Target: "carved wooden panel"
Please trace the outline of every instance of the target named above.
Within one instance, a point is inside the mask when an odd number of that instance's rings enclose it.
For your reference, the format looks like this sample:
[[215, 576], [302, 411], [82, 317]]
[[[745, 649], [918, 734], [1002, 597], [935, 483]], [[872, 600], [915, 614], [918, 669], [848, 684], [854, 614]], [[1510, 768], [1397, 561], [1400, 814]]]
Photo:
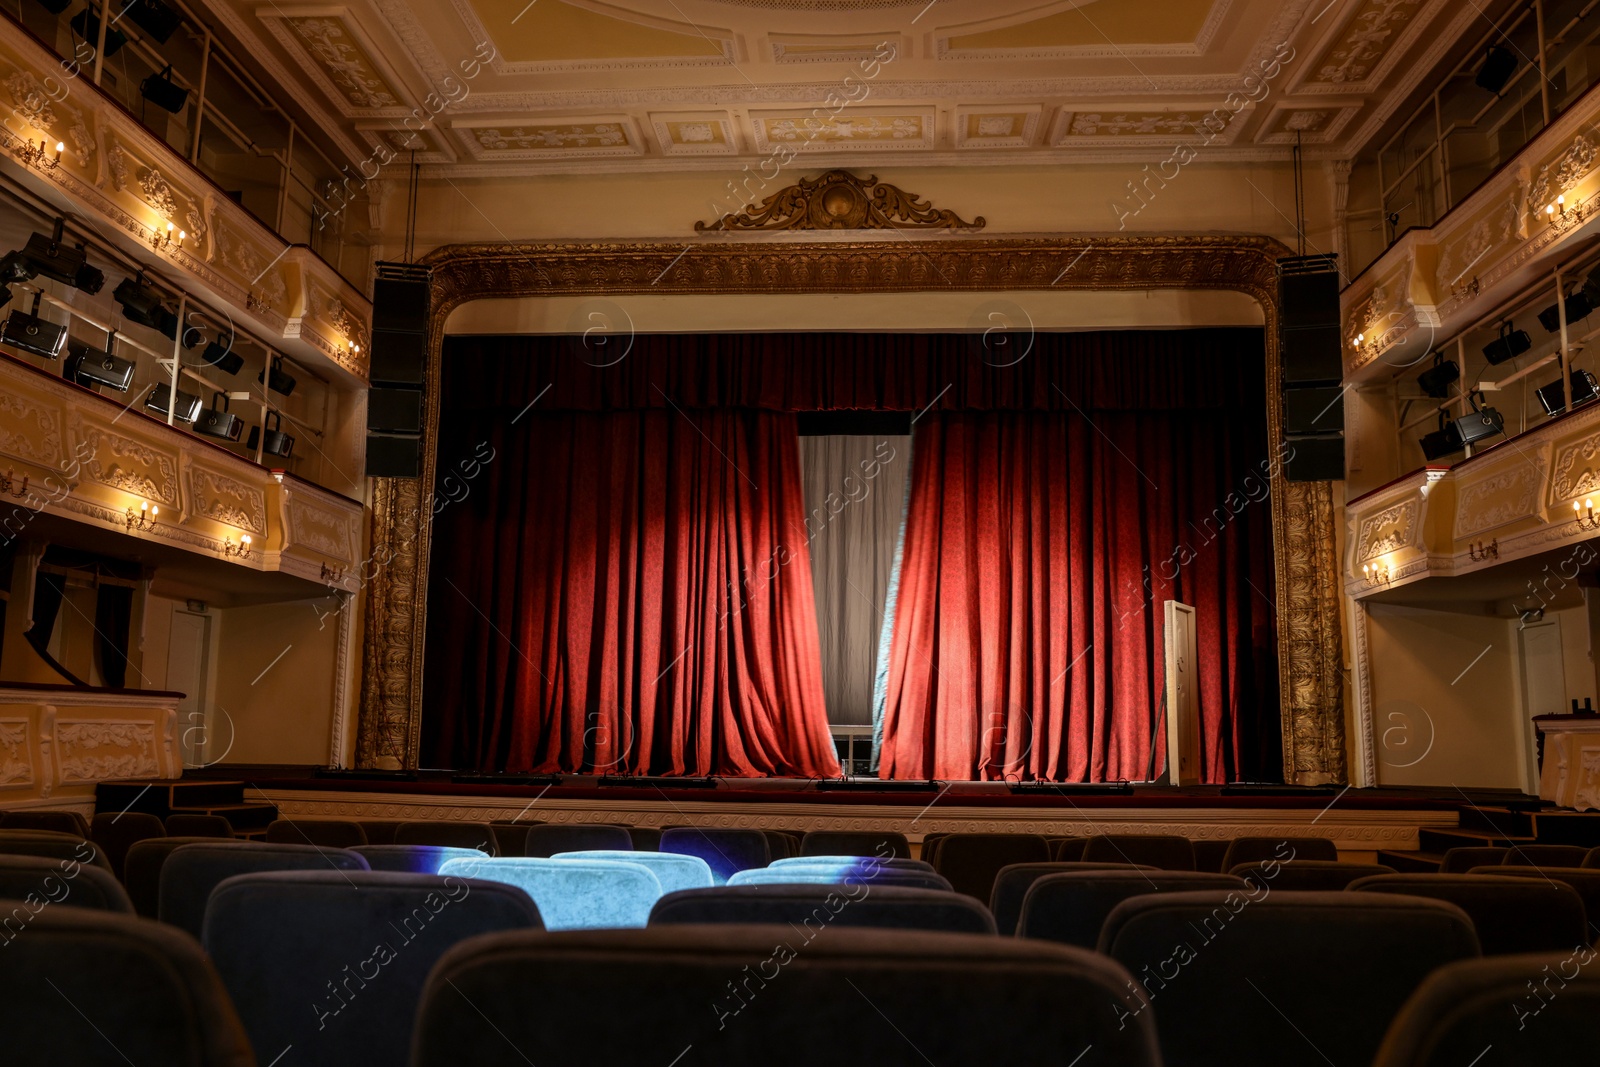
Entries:
[[88, 425], [80, 420], [74, 424], [75, 437], [79, 445], [78, 454], [84, 458], [79, 469], [87, 479], [172, 508], [179, 506], [178, 455], [176, 448], [163, 448], [106, 428]]
[[336, 561], [351, 563], [355, 562], [360, 512], [353, 509], [339, 511], [319, 503], [309, 493], [297, 492], [291, 497], [285, 512], [285, 547], [304, 547]]
[[192, 517], [207, 518], [262, 536], [267, 533], [265, 496], [262, 490], [214, 470], [195, 464], [188, 469], [188, 478], [190, 499], [188, 511]]
[[118, 720], [71, 720], [63, 718], [56, 722], [56, 755], [59, 781], [63, 784], [121, 778], [162, 775], [160, 752], [155, 723]]
[[1574, 499], [1600, 490], [1600, 437], [1599, 430], [1576, 441], [1558, 448], [1552, 474], [1548, 503], [1553, 509]]
[[1543, 456], [1539, 455], [1466, 484], [1459, 491], [1456, 513], [1456, 537], [1465, 538], [1521, 520], [1537, 518], [1546, 465]]
[[1359, 564], [1413, 544], [1420, 502], [1414, 498], [1388, 508], [1377, 514], [1361, 520], [1359, 528], [1355, 561]]
[[64, 459], [62, 444], [62, 415], [59, 408], [21, 394], [0, 392], [0, 454], [40, 466], [59, 467]]
[[36, 778], [29, 720], [25, 718], [0, 718], [0, 788], [33, 786]]

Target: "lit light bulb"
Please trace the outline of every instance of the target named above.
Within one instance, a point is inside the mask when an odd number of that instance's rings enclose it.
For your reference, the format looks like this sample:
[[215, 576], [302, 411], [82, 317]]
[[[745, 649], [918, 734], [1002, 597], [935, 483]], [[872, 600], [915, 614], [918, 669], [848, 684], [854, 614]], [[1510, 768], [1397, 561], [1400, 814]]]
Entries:
[[150, 517], [152, 520], [156, 519], [159, 513], [159, 507], [152, 507], [149, 511]]
[[64, 143], [59, 141], [58, 142], [55, 150], [58, 160], [64, 151]]

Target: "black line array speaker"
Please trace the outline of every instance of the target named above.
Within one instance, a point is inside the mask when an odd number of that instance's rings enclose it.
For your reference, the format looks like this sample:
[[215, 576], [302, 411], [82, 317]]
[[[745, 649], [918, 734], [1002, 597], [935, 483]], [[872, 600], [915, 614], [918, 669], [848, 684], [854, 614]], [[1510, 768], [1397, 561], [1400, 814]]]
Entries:
[[372, 384], [368, 399], [367, 476], [411, 478], [420, 476], [423, 456], [422, 426], [431, 304], [431, 268], [412, 264], [383, 262], [376, 264], [369, 376]]
[[1286, 257], [1278, 261], [1278, 281], [1280, 376], [1286, 478], [1292, 481], [1338, 480], [1344, 477], [1343, 439], [1344, 409], [1341, 381], [1343, 376], [1339, 304], [1340, 280], [1334, 255]]

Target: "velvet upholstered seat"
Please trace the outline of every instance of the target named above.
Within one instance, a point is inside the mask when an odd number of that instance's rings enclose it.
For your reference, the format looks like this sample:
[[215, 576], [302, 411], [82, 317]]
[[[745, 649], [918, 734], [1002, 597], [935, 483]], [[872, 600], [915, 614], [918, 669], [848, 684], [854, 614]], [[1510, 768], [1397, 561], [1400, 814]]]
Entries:
[[402, 844], [419, 844], [451, 847], [472, 848], [491, 854], [495, 847], [495, 836], [491, 825], [486, 822], [431, 820], [401, 821], [395, 827], [392, 841], [385, 843]]
[[755, 830], [682, 828], [669, 828], [663, 832], [659, 851], [696, 856], [706, 861], [711, 868], [717, 884], [725, 884], [729, 877], [740, 871], [767, 866], [772, 857], [766, 834]]
[[[159, 914], [160, 875], [167, 859], [180, 847], [193, 844], [216, 844], [218, 839], [201, 837], [159, 837], [136, 842], [129, 849], [125, 859], [123, 881], [137, 914], [144, 918], [157, 919]], [[258, 847], [256, 842], [236, 842], [247, 847]]]
[[565, 852], [590, 851], [633, 851], [632, 836], [625, 826], [602, 824], [543, 824], [529, 828], [525, 838], [523, 856], [547, 858]]
[[649, 925], [716, 923], [789, 925], [817, 931], [827, 927], [864, 927], [926, 930], [993, 935], [996, 926], [988, 911], [969, 896], [947, 891], [895, 886], [870, 886], [854, 891], [832, 884], [774, 884], [717, 887], [668, 893], [652, 908]]
[[709, 865], [697, 857], [668, 853], [652, 852], [593, 850], [561, 853], [552, 858], [563, 860], [596, 860], [633, 863], [647, 867], [656, 877], [664, 894], [680, 890], [706, 888], [715, 885]]
[[311, 845], [329, 848], [348, 848], [369, 843], [365, 833], [361, 826], [352, 819], [292, 818], [282, 818], [275, 820], [268, 826], [265, 837], [268, 844]]
[[357, 846], [349, 850], [362, 856], [371, 870], [403, 873], [436, 874], [443, 863], [453, 859], [482, 860], [486, 856], [478, 850], [443, 846], [390, 844]]
[[904, 834], [895, 832], [839, 831], [810, 831], [803, 836], [799, 856], [824, 856], [843, 855], [909, 858], [911, 854], [908, 841]]
[[645, 926], [654, 903], [663, 895], [660, 881], [647, 866], [632, 862], [524, 857], [502, 857], [477, 860], [450, 860], [440, 866], [441, 875], [480, 878], [516, 886], [526, 892], [536, 904], [546, 929], [561, 930]]
[[23, 932], [0, 948], [0, 1024], [4, 1031], [3, 1058], [7, 1064], [69, 1064], [73, 1067], [126, 1067], [127, 1063], [195, 1067], [255, 1067], [248, 1040], [216, 973], [193, 938], [169, 926], [133, 917], [73, 907], [50, 907], [36, 914]]
[[78, 835], [44, 830], [0, 830], [0, 854], [27, 855], [99, 866], [108, 871], [112, 869], [108, 857], [91, 841]]
[[73, 811], [45, 810], [23, 810], [0, 811], [0, 829], [11, 830], [40, 830], [67, 834], [81, 838], [89, 838], [89, 826], [84, 817]]
[[402, 1067], [408, 1062], [410, 1038], [423, 985], [435, 962], [455, 944], [479, 934], [541, 927], [538, 910], [523, 890], [497, 882], [419, 874], [320, 870], [247, 874], [226, 879], [211, 894], [202, 941], [235, 1005], [262, 1065], [293, 1049], [283, 1061], [302, 1065]]
[[167, 836], [190, 836], [229, 839], [236, 837], [232, 824], [223, 816], [212, 814], [179, 812], [167, 816], [165, 823]]
[[1269, 861], [1251, 864], [1242, 864], [1230, 869], [1229, 873], [1250, 882], [1266, 886], [1274, 891], [1321, 892], [1336, 892], [1344, 889], [1353, 882], [1364, 878], [1396, 873], [1393, 868], [1383, 865], [1346, 863], [1338, 861], [1310, 860], [1295, 859], [1289, 862]]
[[1348, 891], [1418, 896], [1447, 901], [1461, 908], [1473, 921], [1484, 956], [1568, 950], [1595, 939], [1588, 930], [1583, 902], [1574, 889], [1565, 883], [1495, 874], [1391, 874], [1361, 879], [1347, 886]]
[[1262, 863], [1274, 860], [1281, 862], [1310, 860], [1325, 861], [1338, 861], [1337, 845], [1329, 838], [1247, 836], [1233, 839], [1228, 845], [1222, 861], [1221, 871], [1229, 871], [1242, 864]]
[[1174, 835], [1119, 834], [1094, 836], [1088, 839], [1082, 858], [1084, 862], [1120, 863], [1154, 867], [1165, 870], [1196, 871], [1196, 863], [1193, 845], [1187, 838]]
[[736, 873], [727, 880], [727, 886], [791, 884], [814, 884], [892, 886], [948, 891], [951, 887], [948, 881], [936, 874], [918, 870], [897, 869], [879, 865], [867, 866], [864, 861], [842, 865], [791, 865], [745, 870]]
[[1478, 943], [1469, 917], [1453, 904], [1420, 898], [1359, 893], [1258, 892], [1254, 889], [1141, 895], [1124, 901], [1106, 918], [1097, 949], [1121, 963], [1139, 979], [1157, 1025], [1164, 1067], [1280, 1067], [1287, 1063], [1370, 1064], [1387, 1028], [1409, 996], [1436, 967], [1478, 956]]
[[1023, 898], [1015, 930], [1020, 937], [1053, 941], [1090, 950], [1096, 947], [1106, 917], [1123, 901], [1140, 895], [1205, 890], [1245, 889], [1245, 882], [1232, 876], [1206, 872], [1172, 871], [1122, 866], [1054, 871], [1032, 881]]
[[1036, 881], [1049, 875], [1088, 870], [1119, 870], [1125, 872], [1136, 870], [1154, 871], [1156, 868], [1139, 868], [1124, 864], [1102, 864], [1066, 861], [1043, 863], [1016, 864], [1001, 869], [996, 878], [989, 903], [989, 909], [994, 917], [998, 932], [1008, 936], [1016, 933], [1024, 901], [1029, 890]]
[[134, 908], [124, 888], [110, 872], [98, 866], [43, 857], [0, 854], [0, 926], [17, 917], [16, 905], [23, 904], [31, 910], [50, 905], [72, 906], [133, 915]]
[[166, 836], [167, 832], [161, 820], [153, 814], [129, 811], [125, 812], [105, 812], [94, 815], [91, 821], [90, 838], [104, 854], [115, 876], [123, 878], [125, 860], [128, 850], [139, 841]]
[[1002, 868], [1015, 864], [1050, 862], [1050, 847], [1043, 836], [1027, 834], [1002, 834], [954, 833], [939, 838], [933, 862], [938, 873], [948, 881], [955, 891], [966, 893], [986, 904], [991, 898], [995, 879]]
[[197, 938], [201, 935], [206, 908], [211, 892], [226, 879], [241, 874], [288, 870], [332, 870], [336, 872], [365, 871], [369, 868], [361, 856], [348, 850], [301, 845], [217, 841], [201, 844], [186, 844], [172, 851], [160, 868], [158, 914], [161, 921], [179, 927]]
[[1600, 870], [1590, 868], [1544, 867], [1535, 867], [1523, 865], [1503, 865], [1498, 867], [1478, 868], [1467, 873], [1493, 875], [1525, 879], [1533, 881], [1564, 883], [1575, 890], [1584, 903], [1586, 914], [1591, 924], [1591, 934], [1596, 933], [1596, 928], [1600, 928]]
[[[1136, 1014], [1129, 974], [1106, 958], [1057, 946], [1013, 940], [921, 931], [838, 929], [810, 941], [790, 926], [661, 926], [643, 930], [500, 934], [462, 944], [445, 956], [428, 980], [417, 1030], [413, 1067], [456, 1067], [460, 1064], [583, 1064], [590, 1067], [680, 1063], [809, 1067], [822, 1063], [851, 1067], [990, 1067], [997, 1062], [1080, 1067], [1156, 1067], [1151, 1013]], [[627, 1024], [596, 1030], [595, 1005], [626, 1005]]]

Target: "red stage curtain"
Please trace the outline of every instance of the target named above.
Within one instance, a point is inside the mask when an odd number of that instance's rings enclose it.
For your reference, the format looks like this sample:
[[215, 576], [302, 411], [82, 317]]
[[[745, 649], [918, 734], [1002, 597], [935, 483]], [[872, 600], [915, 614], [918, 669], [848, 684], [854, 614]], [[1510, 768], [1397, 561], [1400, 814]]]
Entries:
[[[446, 766], [519, 771], [683, 775], [838, 775], [839, 767], [826, 722], [794, 416], [768, 412], [666, 410], [527, 414], [522, 419], [484, 424], [485, 445], [466, 451], [485, 459], [459, 501], [437, 508], [426, 691], [429, 760]], [[451, 459], [441, 452], [441, 479]]]
[[[980, 413], [930, 415], [917, 423], [911, 493], [890, 663], [880, 775], [887, 778], [1096, 780], [1145, 779], [1164, 687], [1163, 600], [1176, 599], [1197, 607], [1203, 776], [1210, 783], [1261, 772], [1261, 681], [1272, 672], [1270, 514], [1259, 429], [1224, 412]], [[1160, 731], [1155, 769], [1165, 766], [1165, 730]]]

